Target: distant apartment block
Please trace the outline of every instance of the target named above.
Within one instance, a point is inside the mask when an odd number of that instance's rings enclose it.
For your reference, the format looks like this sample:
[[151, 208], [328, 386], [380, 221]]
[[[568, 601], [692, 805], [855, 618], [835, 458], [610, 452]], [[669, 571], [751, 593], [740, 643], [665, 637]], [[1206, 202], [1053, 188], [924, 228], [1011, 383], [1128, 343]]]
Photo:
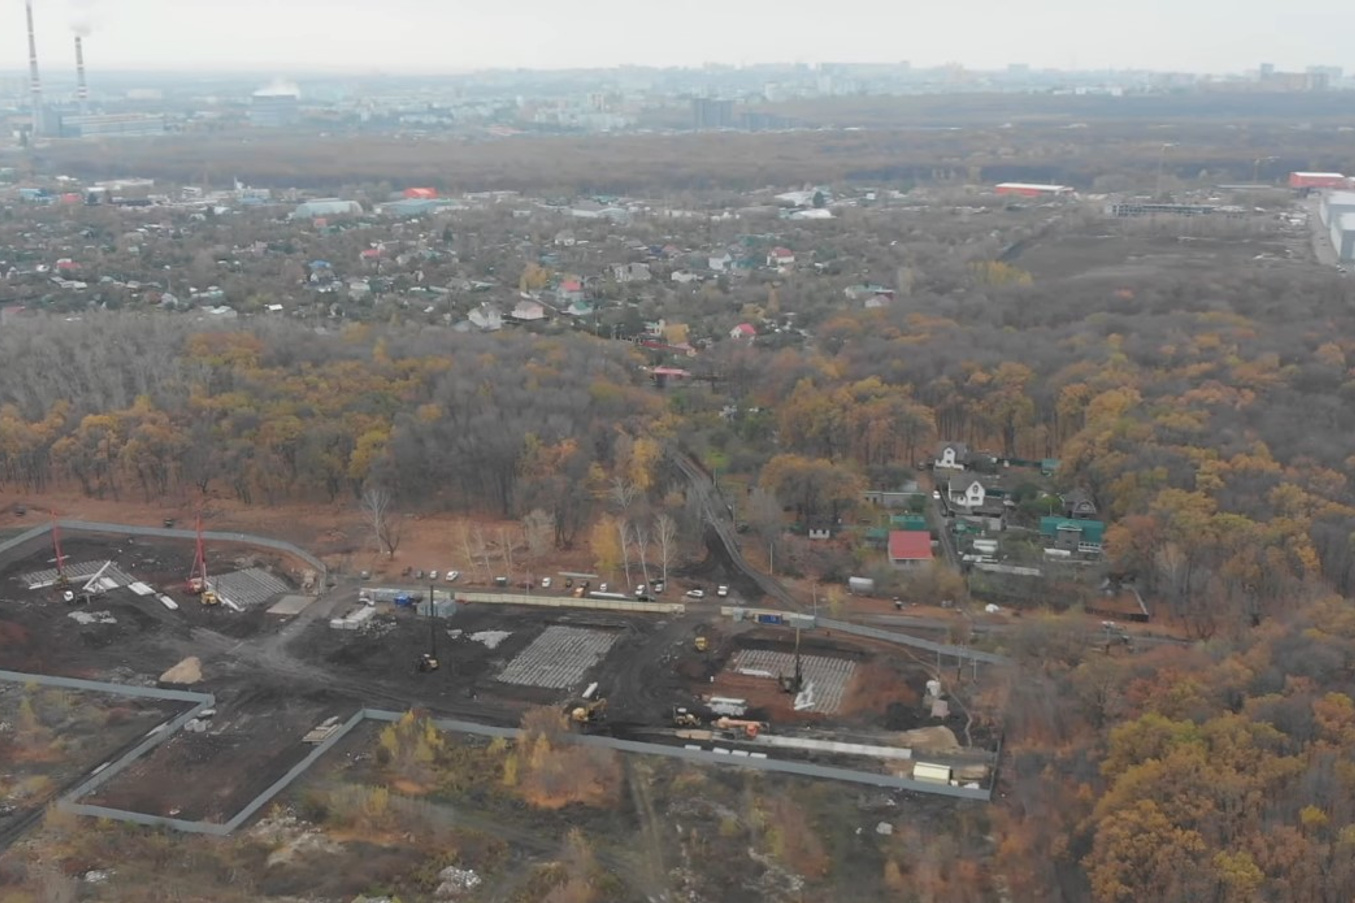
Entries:
[[162, 135], [167, 131], [165, 116], [134, 113], [105, 114], [62, 116], [60, 120], [61, 133], [64, 137], [79, 138], [102, 137], [148, 137]]
[[251, 98], [249, 113], [249, 121], [254, 126], [262, 128], [283, 128], [295, 124], [299, 118], [299, 96], [295, 94], [275, 93], [256, 93]]
[[722, 129], [735, 127], [734, 106], [733, 101], [707, 98], [693, 98], [692, 103], [693, 125], [695, 129]]
[[1019, 196], [1029, 198], [1043, 198], [1064, 197], [1072, 195], [1075, 191], [1071, 187], [1059, 185], [1010, 182], [1006, 182], [995, 185], [995, 191], [999, 195]]

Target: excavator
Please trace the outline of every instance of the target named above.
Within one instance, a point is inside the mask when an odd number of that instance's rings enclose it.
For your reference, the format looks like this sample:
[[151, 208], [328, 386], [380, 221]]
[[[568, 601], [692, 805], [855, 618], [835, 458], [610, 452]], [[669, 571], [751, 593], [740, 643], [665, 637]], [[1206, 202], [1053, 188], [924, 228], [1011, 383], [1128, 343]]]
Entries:
[[674, 725], [681, 728], [688, 728], [699, 727], [701, 723], [700, 719], [695, 713], [684, 707], [674, 706], [672, 718]]
[[601, 698], [594, 700], [581, 700], [571, 703], [567, 709], [571, 721], [576, 725], [585, 726], [598, 723], [605, 718], [608, 704], [607, 699]]

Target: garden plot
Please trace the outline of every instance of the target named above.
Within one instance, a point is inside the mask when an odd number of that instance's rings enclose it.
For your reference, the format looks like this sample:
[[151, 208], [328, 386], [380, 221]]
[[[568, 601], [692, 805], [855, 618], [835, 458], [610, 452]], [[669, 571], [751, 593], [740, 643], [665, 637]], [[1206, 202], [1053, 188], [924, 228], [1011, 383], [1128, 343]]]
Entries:
[[549, 627], [507, 665], [498, 677], [501, 682], [563, 690], [580, 682], [586, 673], [603, 659], [616, 640], [616, 634], [604, 631], [558, 626]]
[[[65, 576], [71, 584], [79, 585], [87, 581], [102, 570], [100, 577], [100, 588], [106, 590], [126, 586], [134, 582], [134, 578], [122, 571], [108, 559], [65, 566], [63, 570]], [[59, 574], [56, 568], [22, 574], [21, 580], [32, 590], [42, 589], [56, 584]]]
[[260, 568], [250, 568], [211, 578], [211, 587], [223, 600], [227, 600], [241, 608], [250, 608], [261, 605], [279, 595], [288, 592], [288, 586], [275, 576]]
[[[831, 714], [839, 708], [857, 664], [849, 659], [810, 655], [801, 655], [802, 675], [812, 691], [813, 711], [824, 714]], [[732, 671], [748, 675], [775, 677], [795, 674], [795, 655], [791, 653], [757, 649], [746, 649], [735, 653], [728, 668]]]

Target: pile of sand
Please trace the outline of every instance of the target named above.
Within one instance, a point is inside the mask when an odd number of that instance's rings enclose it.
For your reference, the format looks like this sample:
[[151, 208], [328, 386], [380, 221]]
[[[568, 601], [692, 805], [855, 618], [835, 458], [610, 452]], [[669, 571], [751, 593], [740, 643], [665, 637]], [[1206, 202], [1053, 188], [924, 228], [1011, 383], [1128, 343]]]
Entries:
[[897, 735], [897, 741], [899, 745], [923, 752], [948, 752], [959, 751], [961, 748], [955, 735], [949, 728], [942, 726], [932, 726], [902, 732]]
[[183, 686], [196, 684], [202, 680], [201, 661], [196, 655], [186, 658], [162, 674], [158, 682], [163, 685], [179, 685]]

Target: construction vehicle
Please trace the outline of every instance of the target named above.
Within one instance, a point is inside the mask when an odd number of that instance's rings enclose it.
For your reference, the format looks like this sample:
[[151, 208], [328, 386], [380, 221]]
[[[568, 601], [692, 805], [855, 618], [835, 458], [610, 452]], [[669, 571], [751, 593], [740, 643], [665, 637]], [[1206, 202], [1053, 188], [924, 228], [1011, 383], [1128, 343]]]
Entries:
[[69, 583], [69, 579], [65, 572], [65, 557], [62, 551], [61, 542], [60, 525], [55, 513], [51, 511], [51, 532], [53, 543], [57, 573], [54, 585], [59, 589], [64, 589]]
[[605, 718], [608, 703], [604, 697], [596, 700], [580, 700], [569, 705], [568, 710], [570, 720], [577, 725], [587, 725], [597, 723]]
[[684, 707], [679, 707], [675, 706], [673, 710], [672, 719], [675, 726], [680, 728], [687, 727], [699, 727], [701, 723], [700, 719], [695, 713]]
[[196, 518], [195, 523], [196, 541], [195, 560], [186, 585], [186, 590], [191, 594], [199, 596], [202, 605], [212, 607], [220, 604], [220, 598], [210, 585], [205, 557], [205, 543], [200, 512]]
[[1113, 621], [1102, 621], [1102, 634], [1097, 645], [1105, 654], [1109, 654], [1112, 648], [1119, 646], [1123, 646], [1128, 650], [1132, 652], [1134, 648], [1133, 639], [1128, 632]]
[[709, 648], [709, 642], [707, 637], [703, 635], [698, 635], [694, 640], [694, 648], [696, 652], [701, 653], [707, 652]]
[[428, 652], [422, 654], [416, 664], [416, 670], [420, 673], [429, 673], [437, 671], [440, 666], [437, 653], [436, 599], [433, 585], [429, 584], [428, 615], [430, 648]]
[[762, 722], [721, 717], [714, 722], [714, 727], [722, 731], [733, 733], [740, 733], [747, 739], [755, 739], [762, 730], [766, 729], [768, 725]]

